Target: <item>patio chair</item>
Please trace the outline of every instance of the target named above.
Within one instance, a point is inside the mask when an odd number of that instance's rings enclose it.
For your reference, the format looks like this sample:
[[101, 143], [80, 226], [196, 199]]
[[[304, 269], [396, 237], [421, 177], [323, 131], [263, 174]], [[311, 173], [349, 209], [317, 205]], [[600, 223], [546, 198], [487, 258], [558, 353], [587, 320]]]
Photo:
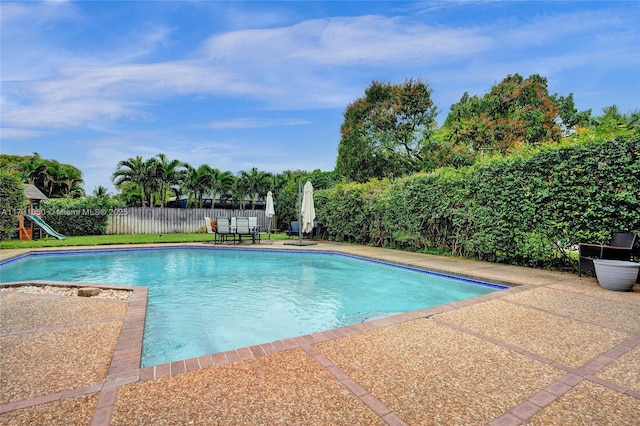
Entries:
[[214, 241], [222, 243], [223, 241], [228, 242], [229, 236], [233, 236], [233, 242], [235, 242], [235, 234], [231, 230], [230, 223], [228, 218], [217, 218], [216, 229], [216, 233]]
[[[286, 232], [289, 237], [294, 236], [299, 236], [300, 227], [299, 222], [300, 221], [292, 221], [290, 225], [290, 229]], [[315, 238], [316, 234], [317, 220], [312, 223], [314, 224], [312, 232], [307, 233], [303, 233], [303, 237], [310, 237], [313, 239]]]
[[583, 243], [579, 244], [579, 276], [584, 272], [594, 273], [593, 259], [599, 259], [626, 260], [628, 261], [633, 260], [634, 256], [633, 249], [636, 237], [635, 233], [627, 232], [617, 232], [612, 234], [610, 242], [606, 245]]
[[249, 217], [237, 217], [236, 220], [236, 229], [235, 233], [238, 237], [240, 244], [242, 241], [242, 236], [250, 236], [252, 239], [252, 243], [255, 243], [255, 236], [251, 229], [249, 225]]
[[212, 223], [211, 218], [204, 216], [205, 222], [206, 230], [208, 234], [214, 234], [215, 232], [212, 226], [211, 221]]
[[212, 222], [211, 218], [205, 216], [204, 219], [205, 220], [206, 232], [209, 234], [214, 234], [214, 242], [216, 237], [215, 234], [215, 230], [213, 225], [212, 227]]
[[286, 233], [289, 237], [294, 236], [298, 236], [299, 234], [299, 221], [291, 221], [290, 226], [290, 227], [286, 232]]
[[255, 217], [249, 217], [249, 225], [250, 229], [254, 234], [254, 240], [256, 236], [259, 243], [260, 241], [260, 228], [257, 223], [258, 219], [258, 218], [254, 216]]

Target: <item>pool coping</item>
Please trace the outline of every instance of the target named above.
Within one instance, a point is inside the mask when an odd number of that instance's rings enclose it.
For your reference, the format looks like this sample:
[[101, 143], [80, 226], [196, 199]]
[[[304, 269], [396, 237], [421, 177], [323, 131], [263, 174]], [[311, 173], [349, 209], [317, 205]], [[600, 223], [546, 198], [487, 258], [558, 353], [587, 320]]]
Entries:
[[219, 250], [242, 251], [262, 251], [267, 252], [275, 250], [296, 253], [307, 253], [340, 255], [357, 259], [385, 265], [404, 268], [441, 276], [457, 278], [464, 281], [469, 280], [472, 284], [488, 286], [502, 290], [506, 287], [518, 286], [522, 284], [507, 280], [495, 279], [488, 280], [471, 274], [450, 271], [445, 269], [420, 267], [410, 262], [384, 260], [377, 257], [351, 253], [339, 249], [340, 245], [336, 245], [332, 248], [295, 248], [295, 246], [265, 248], [252, 245], [240, 246], [209, 246], [205, 243], [177, 243], [173, 244], [130, 246], [89, 246], [79, 249], [75, 247], [68, 247], [33, 249], [26, 249], [19, 253], [12, 254], [4, 257], [0, 249], [0, 266], [31, 256], [61, 255], [70, 254], [80, 254], [99, 251], [110, 252], [182, 249]]
[[[256, 358], [291, 349], [302, 349], [315, 359], [318, 355], [313, 345], [319, 343], [422, 318], [427, 318], [448, 311], [503, 297], [508, 294], [528, 290], [537, 286], [501, 280], [499, 284], [504, 285], [512, 284], [509, 288], [470, 298], [432, 307], [296, 337], [201, 356], [147, 367], [140, 367], [148, 291], [148, 287], [38, 280], [25, 281], [0, 284], [0, 286], [11, 286], [29, 284], [69, 287], [93, 287], [105, 289], [122, 289], [132, 291], [127, 309], [104, 382], [86, 388], [67, 392], [37, 397], [30, 400], [14, 402], [0, 406], [0, 414], [23, 408], [70, 397], [99, 392], [98, 398], [91, 425], [109, 425], [115, 407], [118, 388], [123, 385], [154, 380], [184, 373]], [[419, 267], [407, 261], [406, 266], [463, 278], [485, 281], [484, 277], [471, 274], [460, 274]], [[378, 401], [373, 401], [361, 395], [360, 399], [383, 418], [387, 409]], [[315, 251], [339, 253], [384, 262], [388, 261], [360, 254], [355, 255], [339, 250], [325, 247]], [[31, 250], [3, 259], [2, 262], [33, 253], [52, 252], [61, 252], [60, 247], [50, 250]], [[351, 389], [351, 379], [338, 371], [331, 374], [346, 387]], [[112, 246], [101, 248], [72, 248], [77, 251], [121, 250]], [[202, 247], [202, 244], [176, 244], [166, 248], [189, 247]], [[136, 250], [144, 248], [128, 246], [129, 249]], [[329, 370], [330, 365], [322, 365]], [[150, 248], [159, 248], [155, 245]]]
[[[2, 283], [0, 287], [12, 287], [28, 285], [79, 288], [87, 287], [131, 291], [127, 309], [109, 366], [107, 374], [102, 383], [68, 392], [62, 392], [9, 403], [0, 406], [0, 414], [62, 399], [99, 392], [98, 398], [91, 425], [109, 425], [115, 407], [118, 388], [124, 385], [169, 377], [184, 373], [256, 358], [292, 349], [303, 349], [312, 356], [316, 355], [311, 345], [427, 317], [501, 297], [507, 292], [516, 292], [526, 290], [529, 286], [519, 286], [441, 305], [382, 318], [305, 335], [224, 351], [147, 367], [140, 367], [141, 362], [148, 290], [146, 286], [131, 286], [39, 280]], [[336, 378], [347, 388], [351, 385], [349, 376], [338, 375]]]

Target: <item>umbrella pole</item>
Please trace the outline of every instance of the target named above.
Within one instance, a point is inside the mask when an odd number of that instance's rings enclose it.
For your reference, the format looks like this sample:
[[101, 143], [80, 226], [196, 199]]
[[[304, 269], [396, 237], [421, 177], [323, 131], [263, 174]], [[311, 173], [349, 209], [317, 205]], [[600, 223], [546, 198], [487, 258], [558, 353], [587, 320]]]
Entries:
[[318, 243], [310, 241], [303, 242], [303, 222], [304, 218], [302, 212], [302, 183], [300, 180], [298, 183], [298, 202], [297, 204], [299, 221], [298, 240], [297, 242], [286, 242], [283, 244], [287, 245], [300, 246], [315, 245]]
[[303, 218], [301, 208], [301, 181], [299, 181], [298, 190], [298, 204], [299, 224], [299, 243], [303, 242], [302, 241], [302, 230], [303, 222], [302, 224]]

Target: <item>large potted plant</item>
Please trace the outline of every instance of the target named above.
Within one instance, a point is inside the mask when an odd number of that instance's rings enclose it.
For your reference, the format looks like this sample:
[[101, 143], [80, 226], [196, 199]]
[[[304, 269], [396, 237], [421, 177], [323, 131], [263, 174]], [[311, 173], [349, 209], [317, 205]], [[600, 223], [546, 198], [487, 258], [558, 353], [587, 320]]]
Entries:
[[597, 279], [600, 285], [606, 289], [618, 291], [631, 291], [637, 279], [640, 268], [640, 263], [629, 261], [605, 259], [594, 259], [593, 261]]

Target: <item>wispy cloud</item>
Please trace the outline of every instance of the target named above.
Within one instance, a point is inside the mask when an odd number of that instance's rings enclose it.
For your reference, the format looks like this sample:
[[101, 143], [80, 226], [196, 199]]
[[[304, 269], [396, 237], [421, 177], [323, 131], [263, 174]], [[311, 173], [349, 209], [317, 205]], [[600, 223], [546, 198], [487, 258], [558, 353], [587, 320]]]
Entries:
[[46, 133], [29, 129], [13, 128], [3, 127], [0, 130], [0, 139], [27, 139], [41, 136]]
[[459, 100], [463, 92], [481, 95], [509, 74], [540, 74], [548, 79], [550, 91], [565, 95], [574, 91], [578, 108], [598, 110], [615, 102], [624, 102], [622, 109], [637, 108], [637, 72], [640, 67], [637, 2], [514, 2], [474, 0], [470, 1], [384, 2], [76, 2], [0, 2], [0, 28], [2, 39], [0, 122], [3, 153], [35, 152], [83, 167], [89, 191], [96, 182], [107, 184], [117, 161], [138, 155], [149, 157], [161, 152], [196, 166], [204, 163], [234, 171], [252, 168], [277, 172], [288, 169], [330, 169], [334, 166], [344, 109], [360, 96], [373, 80], [396, 83], [412, 77], [428, 81], [434, 90], [433, 99], [442, 111], [438, 118], [443, 120], [450, 105]]
[[238, 118], [227, 120], [215, 121], [208, 124], [207, 127], [215, 129], [246, 129], [272, 127], [293, 126], [298, 126], [308, 124], [311, 122], [305, 119], [297, 119], [293, 118], [285, 119], [269, 119], [245, 117], [243, 118]]
[[225, 61], [231, 58], [237, 63], [248, 61], [267, 59], [285, 65], [289, 63], [301, 65], [305, 63], [323, 66], [345, 66], [360, 65], [373, 66], [392, 63], [399, 61], [404, 64], [433, 57], [438, 61], [446, 61], [448, 57], [478, 53], [486, 49], [489, 40], [476, 29], [455, 29], [431, 27], [398, 18], [368, 15], [364, 16], [308, 20], [286, 27], [237, 31], [213, 36], [205, 43], [204, 54], [215, 60]]
[[[262, 107], [278, 109], [343, 107], [362, 94], [363, 87], [378, 76], [377, 70], [387, 69], [385, 76], [397, 76], [398, 80], [411, 77], [421, 77], [437, 81], [460, 81], [466, 91], [482, 84], [485, 90], [498, 79], [513, 73], [554, 73], [592, 62], [596, 68], [613, 56], [618, 59], [606, 66], [637, 65], [638, 57], [633, 51], [637, 38], [622, 31], [628, 18], [591, 12], [532, 17], [522, 22], [503, 20], [499, 24], [467, 25], [429, 25], [409, 17], [369, 15], [302, 20], [294, 24], [258, 29], [243, 29], [213, 34], [176, 58], [153, 62], [150, 55], [174, 36], [169, 25], [153, 25], [138, 31], [127, 44], [123, 35], [98, 53], [72, 53], [47, 42], [45, 37], [20, 39], [18, 27], [32, 16], [40, 17], [32, 27], [53, 26], [70, 19], [82, 19], [72, 3], [53, 5], [40, 3], [36, 6], [3, 3], [3, 21], [11, 25], [2, 31], [4, 38], [13, 39], [14, 50], [3, 58], [3, 125], [16, 128], [73, 127], [89, 123], [123, 120], [153, 120], [153, 105], [176, 96], [224, 96], [262, 101]], [[210, 124], [215, 128], [239, 128], [284, 125], [239, 118]], [[37, 72], [18, 75], [38, 58], [42, 60]], [[544, 53], [545, 45], [567, 46], [562, 52]], [[606, 37], [621, 37], [617, 49], [610, 49]], [[483, 2], [457, 2], [446, 7], [469, 7]], [[263, 18], [270, 23], [281, 19], [274, 13]], [[526, 51], [542, 48], [535, 57], [526, 57]], [[596, 27], [601, 32], [598, 37], [588, 36]], [[429, 2], [422, 11], [434, 8]], [[18, 48], [27, 54], [17, 55]]]

